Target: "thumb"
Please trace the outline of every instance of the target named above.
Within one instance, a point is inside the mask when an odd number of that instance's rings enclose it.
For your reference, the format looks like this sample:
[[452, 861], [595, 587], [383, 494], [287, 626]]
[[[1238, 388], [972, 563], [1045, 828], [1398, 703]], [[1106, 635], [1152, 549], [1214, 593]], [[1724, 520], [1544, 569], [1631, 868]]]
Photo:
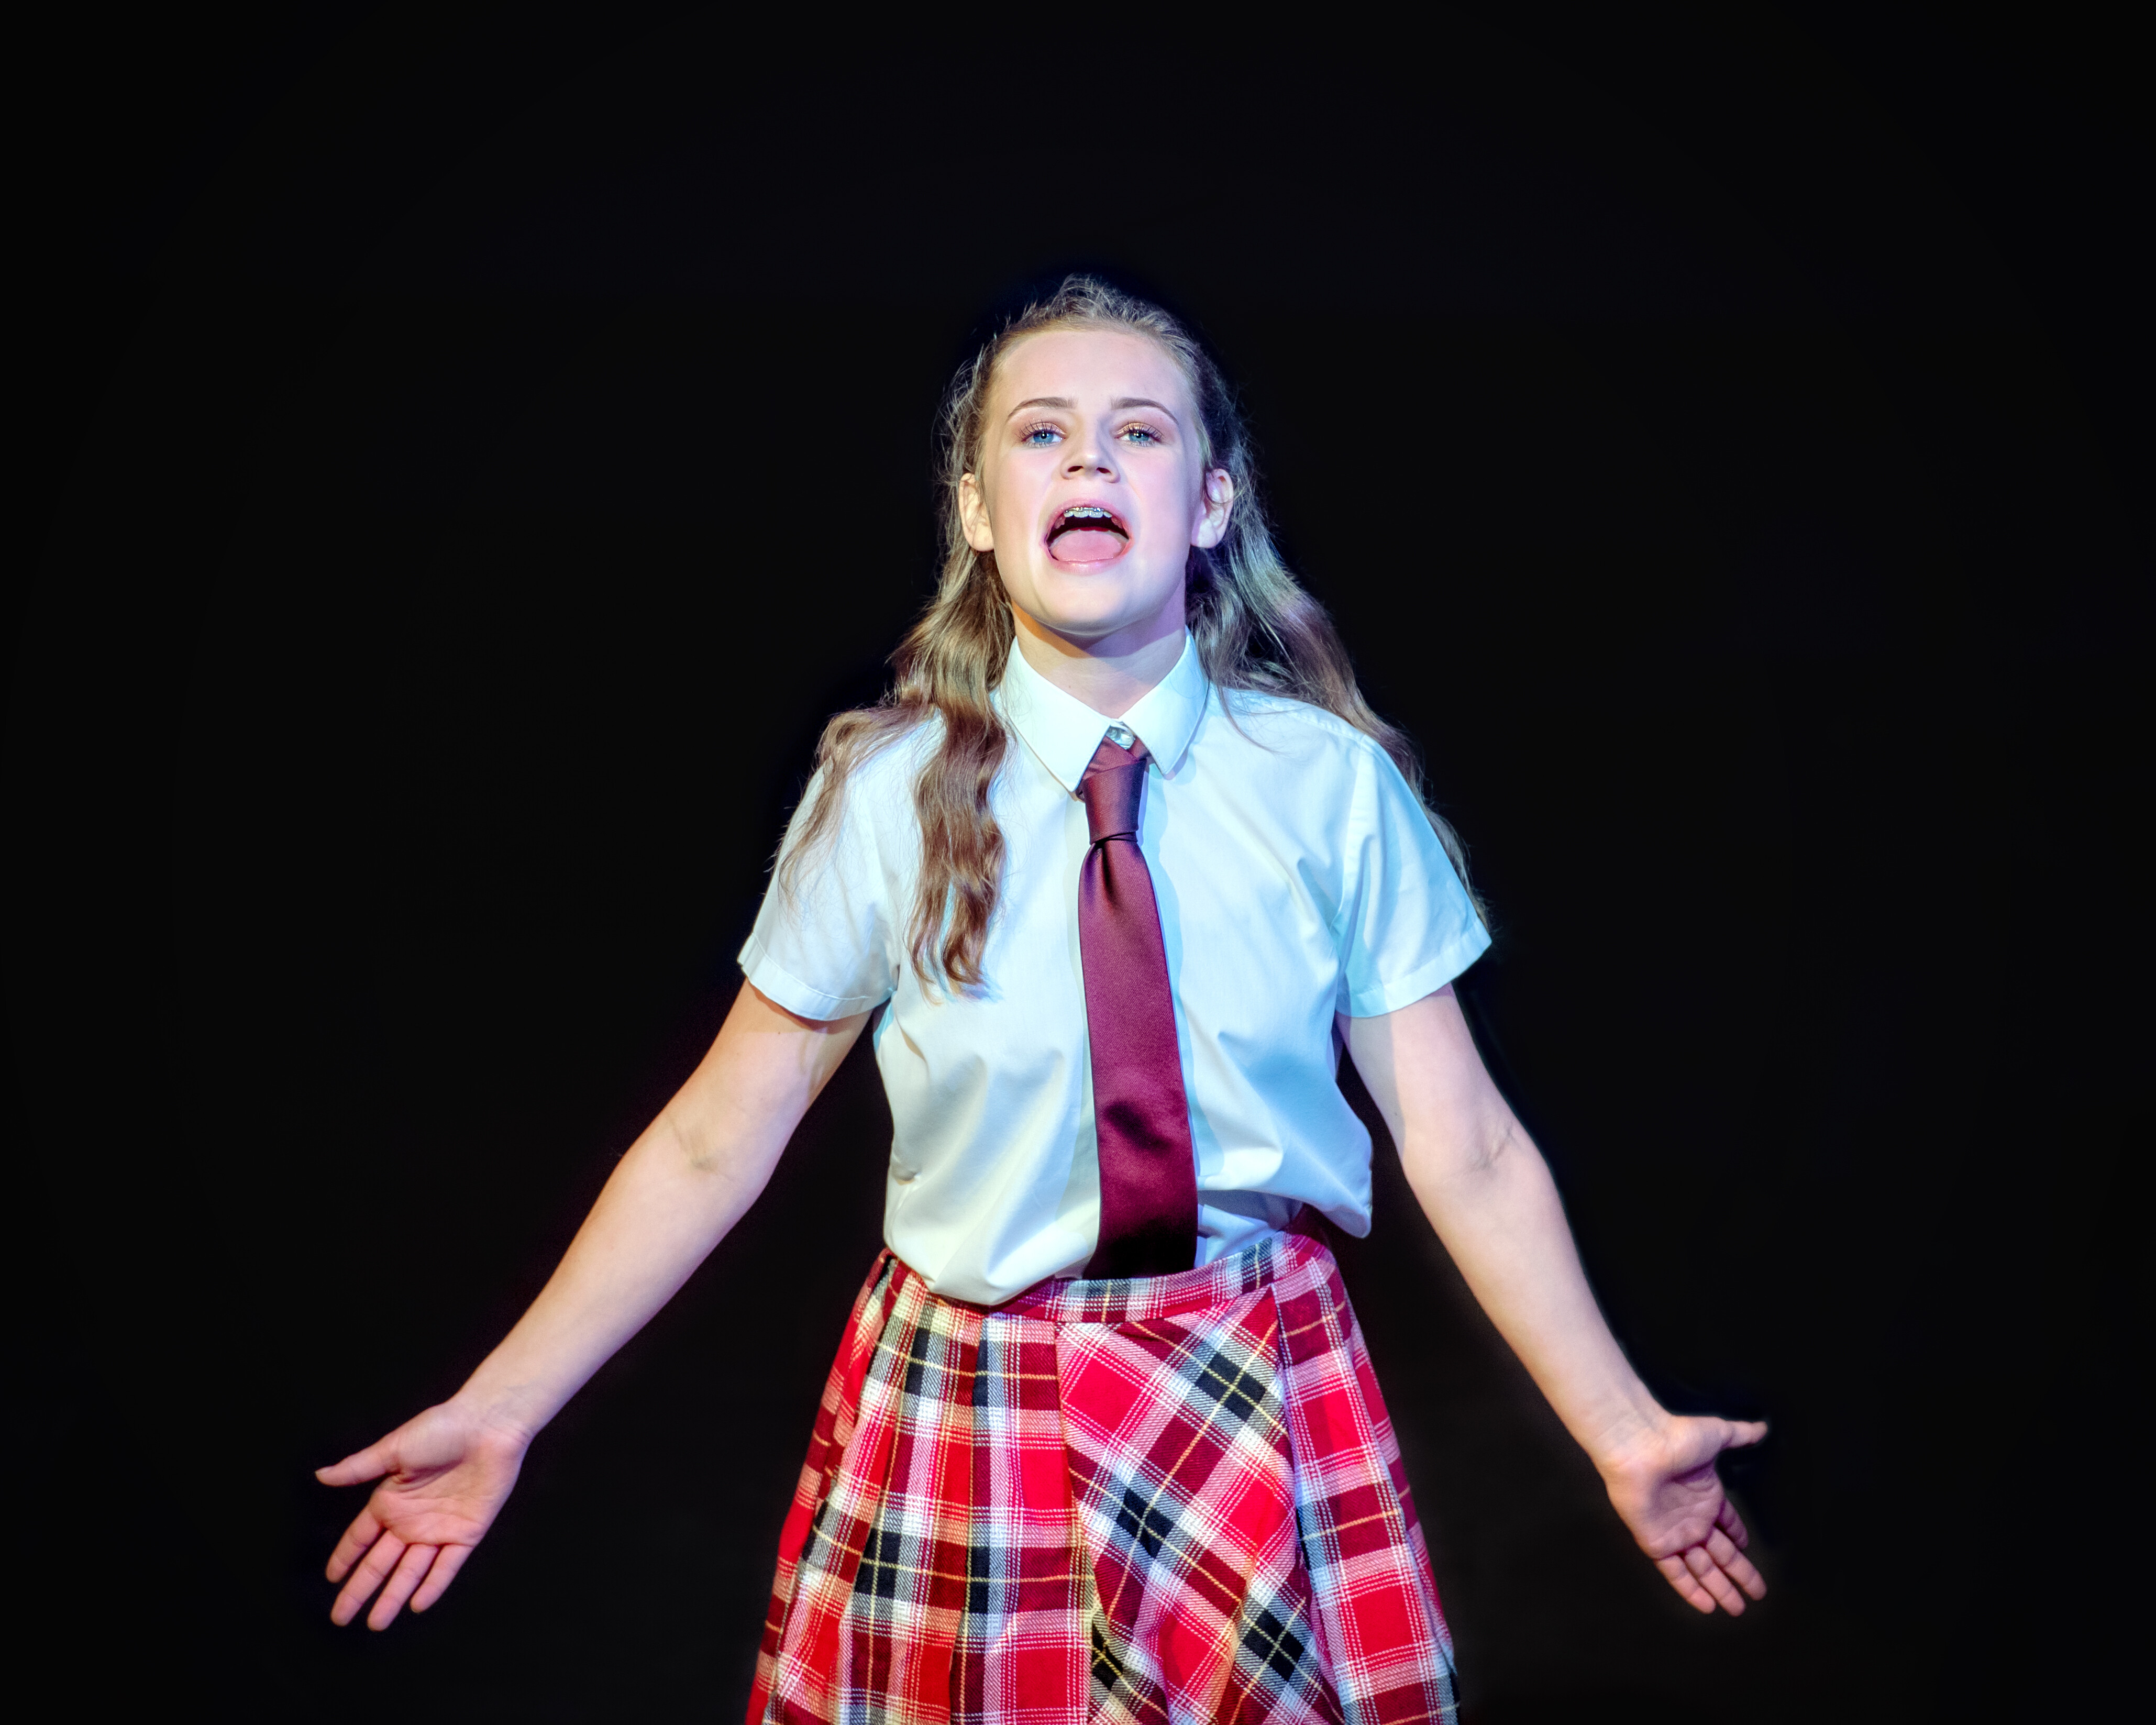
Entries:
[[331, 1466], [316, 1470], [315, 1476], [321, 1483], [331, 1486], [351, 1486], [377, 1479], [391, 1471], [396, 1463], [393, 1440], [386, 1438]]
[[1726, 1421], [1725, 1448], [1744, 1447], [1758, 1443], [1768, 1434], [1768, 1425], [1763, 1421]]

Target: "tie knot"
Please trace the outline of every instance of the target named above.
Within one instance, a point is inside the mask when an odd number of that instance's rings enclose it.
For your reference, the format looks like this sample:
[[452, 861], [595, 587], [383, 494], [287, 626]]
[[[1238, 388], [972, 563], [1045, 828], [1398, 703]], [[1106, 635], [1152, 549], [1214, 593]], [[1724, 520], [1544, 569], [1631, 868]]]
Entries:
[[1142, 742], [1135, 742], [1128, 750], [1104, 737], [1081, 778], [1080, 792], [1087, 809], [1090, 841], [1096, 845], [1112, 837], [1135, 837], [1138, 829], [1140, 806], [1148, 752]]

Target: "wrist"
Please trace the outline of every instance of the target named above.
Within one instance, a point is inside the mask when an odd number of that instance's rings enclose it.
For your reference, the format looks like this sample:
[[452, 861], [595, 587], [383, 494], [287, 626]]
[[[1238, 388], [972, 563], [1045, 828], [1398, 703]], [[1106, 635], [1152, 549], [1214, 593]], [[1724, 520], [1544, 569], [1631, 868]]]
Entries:
[[1609, 1410], [1580, 1441], [1597, 1471], [1607, 1479], [1636, 1467], [1642, 1460], [1657, 1455], [1666, 1446], [1673, 1417], [1643, 1389], [1620, 1407]]
[[475, 1428], [484, 1439], [522, 1453], [556, 1410], [534, 1393], [534, 1385], [490, 1382], [484, 1367], [449, 1399], [449, 1406]]

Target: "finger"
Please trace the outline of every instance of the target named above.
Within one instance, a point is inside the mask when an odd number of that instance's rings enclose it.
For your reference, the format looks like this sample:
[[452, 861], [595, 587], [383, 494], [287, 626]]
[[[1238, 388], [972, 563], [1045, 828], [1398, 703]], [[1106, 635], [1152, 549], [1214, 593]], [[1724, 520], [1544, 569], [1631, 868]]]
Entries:
[[345, 1532], [331, 1554], [326, 1568], [326, 1579], [333, 1584], [341, 1581], [354, 1563], [373, 1544], [383, 1528], [370, 1508], [362, 1510]]
[[1748, 1547], [1748, 1533], [1738, 1511], [1725, 1495], [1717, 1513], [1716, 1523], [1741, 1550]]
[[412, 1599], [409, 1609], [415, 1613], [426, 1610], [441, 1597], [473, 1548], [468, 1546], [449, 1546], [442, 1548], [424, 1584]]
[[331, 1621], [340, 1627], [346, 1625], [357, 1615], [360, 1609], [403, 1556], [406, 1543], [394, 1534], [385, 1531], [342, 1589], [332, 1607]]
[[1725, 1447], [1743, 1447], [1759, 1443], [1768, 1433], [1767, 1423], [1757, 1421], [1727, 1421], [1726, 1425], [1730, 1434], [1726, 1441]]
[[1714, 1599], [1697, 1581], [1682, 1559], [1674, 1555], [1654, 1560], [1656, 1567], [1686, 1603], [1703, 1614], [1712, 1615], [1716, 1608]]
[[378, 1596], [367, 1619], [369, 1630], [379, 1631], [387, 1628], [426, 1575], [439, 1548], [431, 1545], [416, 1544], [408, 1547]]
[[395, 1464], [394, 1450], [390, 1440], [386, 1438], [332, 1465], [316, 1471], [316, 1480], [327, 1486], [341, 1486], [362, 1483], [380, 1477], [392, 1471]]
[[1686, 1564], [1700, 1585], [1708, 1593], [1716, 1604], [1732, 1616], [1741, 1615], [1745, 1609], [1743, 1597], [1702, 1546], [1689, 1548], [1683, 1554]]
[[1767, 1591], [1767, 1585], [1763, 1575], [1749, 1558], [1740, 1553], [1734, 1553], [1730, 1558], [1722, 1562], [1720, 1566], [1731, 1580], [1753, 1600], [1763, 1599]]
[[1706, 1543], [1707, 1552], [1717, 1568], [1738, 1587], [1755, 1600], [1764, 1597], [1766, 1584], [1758, 1570], [1730, 1539], [1717, 1529], [1711, 1533]]

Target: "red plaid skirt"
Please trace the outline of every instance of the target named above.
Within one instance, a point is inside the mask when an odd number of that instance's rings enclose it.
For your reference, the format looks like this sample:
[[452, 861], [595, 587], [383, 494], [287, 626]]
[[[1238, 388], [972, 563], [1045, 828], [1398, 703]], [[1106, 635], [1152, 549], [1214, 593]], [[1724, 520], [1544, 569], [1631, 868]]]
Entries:
[[941, 1299], [886, 1251], [865, 1286], [826, 1388], [782, 1546], [748, 1725], [1402, 1725], [1454, 1719], [1451, 1649], [1393, 1433], [1334, 1260], [1318, 1240], [1289, 1234], [1204, 1268], [1152, 1279], [1048, 1282], [993, 1310]]

